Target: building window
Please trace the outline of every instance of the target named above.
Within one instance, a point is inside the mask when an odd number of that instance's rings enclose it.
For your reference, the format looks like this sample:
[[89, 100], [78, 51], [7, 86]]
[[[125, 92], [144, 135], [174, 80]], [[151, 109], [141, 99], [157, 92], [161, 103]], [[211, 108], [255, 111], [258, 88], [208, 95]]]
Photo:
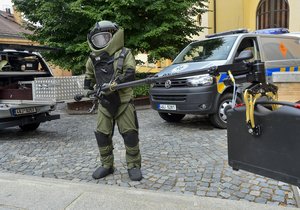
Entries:
[[289, 26], [289, 5], [287, 0], [261, 0], [258, 6], [257, 11], [257, 29], [274, 28], [280, 28], [280, 27], [284, 28], [288, 28]]

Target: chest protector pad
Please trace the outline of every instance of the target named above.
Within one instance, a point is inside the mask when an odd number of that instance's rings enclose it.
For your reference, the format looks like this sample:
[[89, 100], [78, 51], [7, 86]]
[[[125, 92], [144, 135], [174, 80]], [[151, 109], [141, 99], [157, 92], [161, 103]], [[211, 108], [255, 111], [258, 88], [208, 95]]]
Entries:
[[97, 85], [101, 86], [102, 85], [105, 83], [110, 83], [108, 82], [112, 81], [114, 74], [114, 69], [113, 64], [114, 60], [114, 56], [108, 56], [110, 55], [106, 52], [103, 52], [99, 55], [95, 55], [93, 52], [90, 56], [91, 59], [95, 70], [96, 81]]

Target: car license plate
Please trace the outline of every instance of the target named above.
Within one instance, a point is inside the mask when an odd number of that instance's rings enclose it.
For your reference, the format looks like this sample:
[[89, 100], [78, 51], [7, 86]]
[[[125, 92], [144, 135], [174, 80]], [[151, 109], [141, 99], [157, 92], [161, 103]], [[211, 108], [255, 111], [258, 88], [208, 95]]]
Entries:
[[28, 114], [36, 113], [37, 111], [35, 107], [28, 107], [26, 108], [20, 108], [14, 109], [12, 113], [13, 113], [14, 116], [16, 116]]
[[159, 104], [159, 107], [157, 107], [161, 110], [176, 110], [176, 105], [170, 104]]

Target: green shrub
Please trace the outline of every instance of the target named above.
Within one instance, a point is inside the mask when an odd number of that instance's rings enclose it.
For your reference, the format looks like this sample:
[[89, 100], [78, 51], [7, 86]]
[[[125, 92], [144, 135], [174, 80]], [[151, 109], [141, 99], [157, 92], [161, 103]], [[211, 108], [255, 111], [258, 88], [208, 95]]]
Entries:
[[[149, 91], [150, 85], [148, 84], [143, 84], [145, 85], [141, 85], [133, 88], [134, 94], [135, 99], [136, 97], [149, 96]], [[146, 78], [155, 75], [152, 73], [136, 73], [135, 78], [135, 80], [138, 80]]]
[[150, 88], [148, 84], [143, 85], [139, 86], [133, 88], [134, 94], [135, 99], [137, 97], [148, 96], [149, 94], [149, 88]]

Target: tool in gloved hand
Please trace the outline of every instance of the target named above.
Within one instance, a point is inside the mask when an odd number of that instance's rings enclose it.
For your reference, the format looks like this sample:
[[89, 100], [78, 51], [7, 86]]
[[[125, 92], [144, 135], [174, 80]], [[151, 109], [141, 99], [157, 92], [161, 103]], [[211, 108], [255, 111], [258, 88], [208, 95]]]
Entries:
[[[82, 98], [87, 97], [93, 96], [94, 97], [93, 101], [93, 105], [91, 109], [89, 109], [88, 113], [90, 113], [94, 112], [96, 108], [98, 103], [100, 102], [102, 106], [107, 107], [110, 111], [110, 109], [114, 109], [112, 111], [113, 116], [117, 111], [115, 108], [116, 105], [120, 103], [120, 100], [116, 91], [115, 93], [115, 88], [117, 85], [117, 83], [113, 81], [113, 82], [108, 83], [104, 83], [103, 85], [96, 88], [96, 90], [88, 90], [86, 91], [82, 94], [78, 94], [74, 96], [74, 100], [78, 102], [82, 100]], [[114, 106], [113, 106], [110, 104], [108, 104], [108, 100], [107, 99], [114, 102]]]

